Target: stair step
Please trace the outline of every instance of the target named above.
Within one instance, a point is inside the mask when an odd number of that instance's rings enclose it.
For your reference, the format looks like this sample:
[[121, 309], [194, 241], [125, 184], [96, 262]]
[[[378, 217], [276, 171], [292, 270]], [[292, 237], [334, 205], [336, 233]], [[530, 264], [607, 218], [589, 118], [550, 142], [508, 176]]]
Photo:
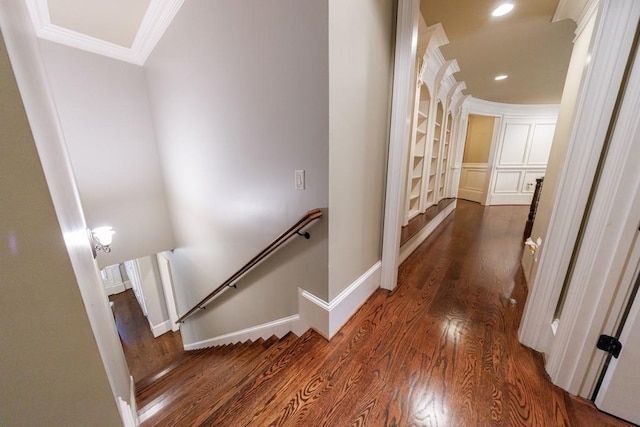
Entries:
[[[192, 364], [188, 363], [160, 380], [157, 384], [148, 386], [145, 396], [139, 396], [140, 406], [140, 419], [148, 425], [160, 425], [164, 419], [177, 422], [188, 415], [194, 416], [193, 411], [202, 411], [198, 406], [204, 399], [209, 399], [206, 406], [211, 409], [216, 408], [223, 403], [221, 399], [228, 394], [236, 391], [242, 378], [247, 377], [251, 371], [263, 366], [293, 344], [297, 338], [292, 333], [280, 340], [275, 337], [270, 338], [266, 341], [258, 340], [235, 345], [234, 350], [223, 355], [215, 354], [217, 349], [210, 349], [209, 357]], [[169, 405], [175, 408], [154, 416], [158, 409]], [[221, 396], [213, 405], [210, 399], [212, 395]]]
[[228, 420], [233, 419], [235, 425], [249, 425], [254, 414], [265, 408], [272, 396], [290, 382], [295, 380], [296, 375], [280, 375], [285, 369], [296, 372], [303, 372], [312, 363], [315, 351], [326, 344], [324, 338], [314, 331], [309, 331], [282, 352], [270, 363], [266, 365], [258, 372], [253, 371], [251, 376], [243, 379], [241, 386], [232, 388], [229, 393], [218, 400], [224, 403], [214, 412], [209, 408], [201, 408], [205, 411], [199, 411], [197, 419], [188, 420], [194, 424], [213, 425], [224, 425]]

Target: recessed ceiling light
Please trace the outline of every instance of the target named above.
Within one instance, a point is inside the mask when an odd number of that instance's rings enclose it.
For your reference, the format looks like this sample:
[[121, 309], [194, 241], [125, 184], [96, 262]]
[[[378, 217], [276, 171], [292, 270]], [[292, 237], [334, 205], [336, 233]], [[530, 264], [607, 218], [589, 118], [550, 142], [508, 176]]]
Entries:
[[498, 75], [494, 77], [494, 80], [499, 81], [504, 80], [508, 78], [508, 75], [504, 75], [504, 74], [502, 75]]
[[504, 3], [493, 10], [492, 15], [492, 16], [497, 17], [505, 15], [512, 11], [514, 7], [514, 4], [510, 3]]

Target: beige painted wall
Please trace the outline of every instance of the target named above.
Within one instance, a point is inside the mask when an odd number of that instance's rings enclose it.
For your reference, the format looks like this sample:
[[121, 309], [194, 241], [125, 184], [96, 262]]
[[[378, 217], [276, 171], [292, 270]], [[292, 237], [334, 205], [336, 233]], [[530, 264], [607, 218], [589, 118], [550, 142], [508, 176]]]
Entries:
[[116, 232], [110, 253], [101, 253], [98, 262], [101, 268], [174, 248], [175, 246], [151, 117], [143, 68], [138, 66], [43, 40], [38, 41], [60, 118], [88, 224], [92, 228], [109, 224]]
[[488, 163], [491, 146], [495, 120], [495, 117], [493, 117], [470, 114], [468, 117], [468, 125], [463, 156], [463, 163]]
[[[144, 66], [154, 124], [176, 240], [176, 249], [170, 257], [176, 288], [177, 305], [181, 314], [219, 285], [310, 209], [328, 207], [328, 48], [327, 3], [307, 0], [279, 0], [261, 2], [196, 0], [185, 2]], [[311, 240], [297, 238], [238, 282], [238, 289], [231, 289], [205, 311], [187, 321], [181, 329], [185, 345], [299, 313], [297, 287], [305, 289], [323, 299], [327, 298], [327, 217], [310, 228]], [[306, 170], [306, 187], [304, 191], [294, 189], [294, 172], [297, 168]]]
[[[557, 195], [559, 178], [562, 172], [567, 152], [567, 146], [572, 128], [580, 85], [588, 63], [589, 47], [596, 19], [595, 13], [575, 42], [565, 84], [553, 141], [546, 170], [544, 183], [531, 236], [534, 241], [539, 237], [545, 241], [555, 199]], [[525, 250], [522, 259], [525, 275], [529, 283], [532, 283], [537, 273], [538, 263], [534, 259], [530, 251]], [[541, 251], [536, 256], [539, 260]]]
[[395, 31], [394, 0], [329, 0], [329, 207], [331, 218], [329, 226], [329, 301], [381, 259], [382, 226], [386, 164], [389, 134], [390, 100], [393, 65], [393, 43]]
[[117, 426], [121, 423], [113, 395], [84, 306], [43, 171], [2, 39], [0, 55], [0, 211], [0, 275], [3, 295], [0, 299], [0, 365], [0, 385], [0, 415], [2, 425], [54, 425], [77, 426], [86, 425]]

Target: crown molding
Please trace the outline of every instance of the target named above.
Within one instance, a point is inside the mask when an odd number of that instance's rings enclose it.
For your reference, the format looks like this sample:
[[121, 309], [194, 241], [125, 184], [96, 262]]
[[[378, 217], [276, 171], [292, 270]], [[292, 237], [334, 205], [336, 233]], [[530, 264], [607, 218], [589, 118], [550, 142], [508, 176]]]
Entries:
[[558, 6], [552, 19], [552, 23], [566, 19], [572, 19], [577, 25], [575, 32], [576, 38], [581, 34], [590, 18], [596, 11], [600, 0], [560, 0]]
[[529, 117], [534, 116], [557, 117], [559, 110], [559, 104], [507, 104], [484, 100], [470, 96], [464, 100], [464, 106], [469, 113], [493, 116], [525, 116]]
[[90, 52], [142, 66], [157, 44], [184, 2], [184, 0], [150, 0], [149, 6], [142, 20], [140, 27], [132, 44], [131, 49], [52, 24], [50, 18], [47, 0], [25, 0], [37, 35], [40, 38]]

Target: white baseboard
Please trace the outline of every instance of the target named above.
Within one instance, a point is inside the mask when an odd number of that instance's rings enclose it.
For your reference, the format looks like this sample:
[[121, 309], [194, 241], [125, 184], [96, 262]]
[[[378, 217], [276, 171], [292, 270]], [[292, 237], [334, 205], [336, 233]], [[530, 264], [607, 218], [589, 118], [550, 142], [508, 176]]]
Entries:
[[154, 338], [159, 336], [171, 330], [172, 330], [172, 323], [169, 319], [157, 325], [154, 325], [150, 323], [151, 330], [154, 337]]
[[301, 319], [298, 314], [287, 317], [231, 333], [189, 344], [184, 344], [184, 350], [195, 350], [210, 347], [242, 342], [249, 340], [256, 340], [260, 338], [267, 339], [273, 335], [281, 338], [289, 332], [299, 330], [296, 324]]
[[313, 328], [327, 339], [331, 339], [335, 334], [350, 318], [381, 284], [381, 262], [379, 261], [368, 270], [329, 303], [304, 290], [299, 289], [299, 308], [301, 320], [301, 325]]
[[139, 425], [139, 419], [138, 419], [136, 403], [135, 398], [135, 388], [134, 381], [132, 376], [130, 376], [130, 390], [129, 403], [120, 396], [118, 396], [117, 402], [123, 426], [126, 427], [135, 427]]
[[480, 203], [484, 200], [484, 190], [478, 190], [463, 188], [459, 188], [458, 191], [457, 197], [463, 199]]
[[125, 284], [122, 282], [119, 283], [111, 286], [105, 286], [105, 290], [108, 296], [120, 293], [126, 291]]
[[495, 194], [495, 193], [491, 195], [489, 200], [487, 204], [490, 205], [530, 205], [533, 197], [533, 193], [506, 194]]
[[400, 248], [399, 263], [400, 264], [406, 260], [417, 248], [443, 221], [451, 212], [453, 212], [457, 205], [457, 200], [455, 200], [435, 217], [421, 230]]
[[280, 338], [290, 332], [300, 336], [310, 328], [314, 329], [329, 340], [358, 309], [380, 285], [380, 276], [381, 262], [379, 261], [368, 270], [329, 303], [302, 289], [298, 289], [299, 301], [299, 315], [294, 315], [238, 331], [184, 345], [185, 350], [195, 350], [210, 347], [241, 342], [248, 340], [267, 339], [273, 335]]
[[125, 290], [132, 289], [132, 285], [130, 280], [125, 280], [124, 282], [125, 288]]

